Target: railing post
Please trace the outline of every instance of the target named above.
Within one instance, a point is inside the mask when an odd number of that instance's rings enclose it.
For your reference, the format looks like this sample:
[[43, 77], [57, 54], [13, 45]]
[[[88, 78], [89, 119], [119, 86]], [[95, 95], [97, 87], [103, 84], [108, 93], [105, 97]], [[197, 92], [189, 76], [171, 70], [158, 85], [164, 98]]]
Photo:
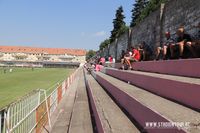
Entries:
[[38, 106], [40, 103], [40, 97], [41, 95], [39, 90], [39, 92], [38, 96], [39, 94], [38, 99]]
[[5, 123], [5, 131], [6, 133], [10, 133], [9, 130], [9, 121], [10, 117], [9, 119], [10, 108], [8, 108], [6, 113], [6, 110], [4, 115], [5, 121], [4, 119]]
[[0, 133], [2, 133], [2, 128], [1, 130], [2, 122], [1, 124], [2, 118], [2, 112], [0, 112]]
[[4, 117], [3, 124], [3, 128], [2, 132], [5, 133], [6, 131], [6, 110], [4, 110]]
[[49, 111], [47, 97], [46, 92], [47, 91], [43, 89], [39, 89], [44, 92], [46, 105], [47, 113], [49, 126], [51, 129], [51, 124]]

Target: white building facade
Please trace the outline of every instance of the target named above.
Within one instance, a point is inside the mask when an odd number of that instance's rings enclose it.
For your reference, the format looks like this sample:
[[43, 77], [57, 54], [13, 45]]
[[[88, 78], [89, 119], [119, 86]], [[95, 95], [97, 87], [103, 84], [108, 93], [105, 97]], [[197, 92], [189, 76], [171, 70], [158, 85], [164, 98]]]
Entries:
[[53, 48], [38, 48], [30, 47], [12, 46], [0, 46], [0, 64], [2, 64], [6, 62], [27, 62], [31, 63], [44, 62], [53, 62], [60, 63], [58, 62], [67, 63], [84, 63], [85, 61], [86, 52], [85, 50], [77, 49], [71, 49]]

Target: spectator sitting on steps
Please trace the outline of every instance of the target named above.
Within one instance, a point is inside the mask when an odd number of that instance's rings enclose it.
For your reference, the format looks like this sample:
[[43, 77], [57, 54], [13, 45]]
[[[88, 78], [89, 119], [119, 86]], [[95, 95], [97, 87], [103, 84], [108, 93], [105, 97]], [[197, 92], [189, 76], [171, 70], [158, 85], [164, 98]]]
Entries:
[[164, 60], [168, 59], [170, 54], [169, 55], [170, 51], [170, 46], [175, 44], [175, 39], [172, 38], [170, 34], [171, 33], [167, 31], [166, 33], [165, 31], [165, 34], [166, 40], [164, 44], [161, 44], [164, 46], [160, 47], [157, 47], [156, 56], [156, 60], [159, 60], [159, 57], [162, 51], [163, 56], [162, 56]]
[[96, 64], [95, 71], [97, 72], [103, 69], [104, 67], [102, 64], [102, 62], [99, 62], [99, 64]]
[[[132, 69], [131, 61], [132, 62], [136, 62], [140, 60], [140, 58], [139, 47], [136, 48], [136, 50], [133, 46], [132, 49], [132, 55], [128, 57], [124, 57], [124, 61], [127, 66], [128, 64], [129, 69], [133, 70]], [[122, 67], [122, 69], [123, 69], [123, 68]]]
[[182, 28], [181, 26], [177, 31], [176, 33], [177, 35], [178, 36], [176, 42], [177, 40], [177, 43], [173, 45], [170, 46], [171, 57], [174, 58], [175, 56], [174, 52], [176, 48], [177, 49], [178, 47], [179, 51], [179, 58], [183, 58], [184, 47], [185, 48], [186, 46], [193, 55], [194, 57], [195, 55], [194, 51], [191, 47], [191, 40], [192, 42], [190, 35], [185, 33], [184, 30], [183, 26]]
[[108, 58], [109, 63], [113, 63], [113, 57], [110, 55]]
[[106, 65], [109, 67], [112, 66], [112, 63], [115, 63], [115, 59], [110, 55], [109, 54], [108, 61], [106, 61]]
[[105, 58], [103, 57], [101, 57], [99, 63], [100, 61], [103, 65], [105, 62]]
[[141, 56], [141, 60], [144, 61], [150, 60], [150, 56], [153, 54], [153, 50], [151, 49], [149, 45], [148, 45], [143, 41], [140, 46], [140, 49], [139, 49]]
[[121, 58], [121, 62], [122, 66], [121, 69], [125, 70], [123, 69], [127, 69], [126, 68], [127, 64], [126, 66], [127, 62], [126, 64], [125, 60], [126, 62], [125, 57], [130, 57], [132, 54], [131, 50], [132, 52], [131, 48], [129, 49], [127, 49], [126, 52], [123, 50], [122, 49]]
[[122, 50], [121, 53], [121, 59], [120, 57], [121, 60], [124, 59], [125, 55], [126, 54], [124, 50]]

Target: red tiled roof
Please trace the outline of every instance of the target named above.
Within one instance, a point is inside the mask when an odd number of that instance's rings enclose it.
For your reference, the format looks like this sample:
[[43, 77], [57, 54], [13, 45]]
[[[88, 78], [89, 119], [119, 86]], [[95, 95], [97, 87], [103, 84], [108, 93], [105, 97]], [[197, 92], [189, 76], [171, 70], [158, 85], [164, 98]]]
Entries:
[[32, 47], [16, 46], [0, 46], [0, 52], [6, 52], [13, 53], [11, 52], [21, 53], [39, 53], [54, 54], [62, 54], [75, 55], [82, 56], [86, 55], [86, 50], [78, 49], [73, 49], [57, 48], [42, 48]]

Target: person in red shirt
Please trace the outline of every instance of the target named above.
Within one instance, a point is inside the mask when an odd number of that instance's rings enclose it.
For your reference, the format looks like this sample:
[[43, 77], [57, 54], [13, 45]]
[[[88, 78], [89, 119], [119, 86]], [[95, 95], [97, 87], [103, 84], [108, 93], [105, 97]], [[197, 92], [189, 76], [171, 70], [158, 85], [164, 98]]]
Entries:
[[125, 62], [129, 67], [132, 71], [132, 67], [131, 62], [136, 62], [140, 60], [140, 54], [138, 48], [139, 50], [138, 46], [137, 48], [132, 47], [132, 55], [128, 57], [126, 57], [124, 58]]
[[111, 56], [110, 55], [108, 59], [110, 63], [113, 63], [113, 57]]
[[105, 62], [105, 58], [103, 57], [101, 57], [99, 63], [100, 61], [103, 65]]
[[100, 64], [96, 64], [95, 71], [97, 72], [103, 69], [104, 67], [102, 64], [102, 62], [98, 63]]

